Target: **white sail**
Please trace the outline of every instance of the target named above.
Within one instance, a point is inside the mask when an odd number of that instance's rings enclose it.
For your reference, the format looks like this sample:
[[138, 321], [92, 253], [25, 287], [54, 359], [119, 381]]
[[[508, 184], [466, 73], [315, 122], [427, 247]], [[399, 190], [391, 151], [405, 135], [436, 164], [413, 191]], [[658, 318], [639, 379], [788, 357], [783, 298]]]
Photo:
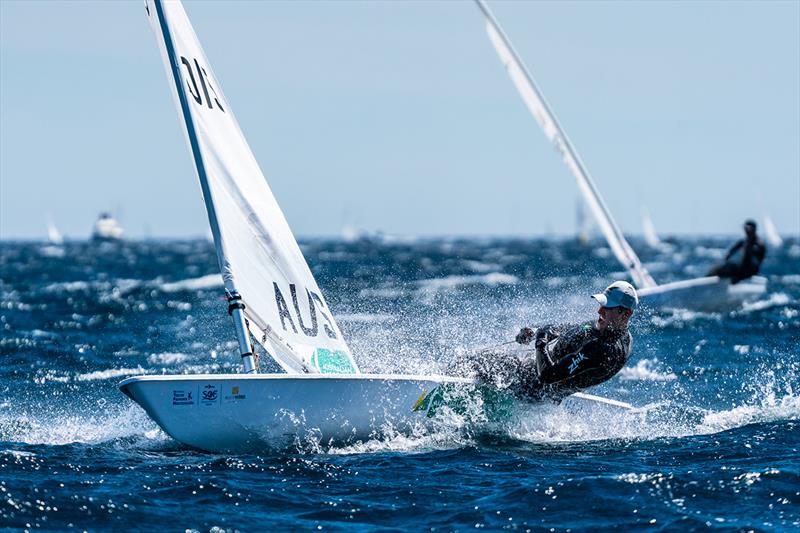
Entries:
[[586, 207], [585, 202], [581, 197], [577, 197], [575, 205], [575, 217], [576, 239], [583, 245], [588, 244], [590, 238], [591, 224], [586, 215]]
[[47, 221], [47, 225], [48, 239], [51, 245], [62, 245], [64, 241], [62, 234], [60, 232], [50, 217], [48, 215]]
[[774, 223], [771, 218], [767, 215], [763, 216], [763, 221], [764, 231], [765, 237], [769, 245], [775, 248], [782, 246], [783, 240], [778, 231]]
[[642, 209], [642, 224], [643, 234], [645, 241], [651, 248], [658, 249], [662, 246], [662, 242], [658, 236], [648, 210], [644, 206]]
[[145, 0], [145, 7], [156, 34], [162, 55], [201, 186], [226, 290], [230, 294], [240, 294], [245, 305], [244, 314], [253, 337], [287, 372], [318, 371], [324, 373], [359, 373], [350, 351], [283, 215], [243, 135], [182, 5], [179, 0]]
[[546, 135], [561, 155], [565, 164], [574, 176], [581, 191], [612, 251], [616, 257], [629, 272], [638, 287], [649, 287], [657, 285], [626, 240], [610, 213], [589, 174], [545, 101], [544, 97], [487, 6], [482, 0], [476, 0], [486, 19], [489, 38], [523, 100]]

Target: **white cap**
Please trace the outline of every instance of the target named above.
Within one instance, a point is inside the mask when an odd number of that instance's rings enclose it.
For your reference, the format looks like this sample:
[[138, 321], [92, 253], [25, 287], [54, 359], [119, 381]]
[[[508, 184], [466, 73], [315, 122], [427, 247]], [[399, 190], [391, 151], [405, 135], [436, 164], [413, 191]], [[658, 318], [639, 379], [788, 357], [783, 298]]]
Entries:
[[630, 283], [623, 281], [616, 281], [610, 285], [601, 293], [592, 295], [592, 297], [599, 302], [602, 307], [612, 308], [615, 307], [623, 307], [632, 310], [636, 308], [638, 304], [638, 297], [635, 289]]

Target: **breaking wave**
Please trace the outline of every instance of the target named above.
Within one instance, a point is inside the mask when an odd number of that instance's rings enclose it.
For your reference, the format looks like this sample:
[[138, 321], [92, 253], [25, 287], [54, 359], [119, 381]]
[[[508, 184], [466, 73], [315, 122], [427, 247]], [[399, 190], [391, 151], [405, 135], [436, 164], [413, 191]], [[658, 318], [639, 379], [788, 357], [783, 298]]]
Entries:
[[619, 379], [626, 381], [671, 381], [677, 379], [676, 374], [670, 371], [663, 371], [659, 369], [659, 364], [657, 359], [642, 359], [633, 367], [624, 367], [618, 374]]
[[221, 275], [218, 273], [214, 273], [199, 277], [161, 284], [160, 289], [164, 292], [195, 291], [215, 288], [223, 286], [223, 281]]
[[425, 291], [430, 291], [451, 290], [461, 286], [472, 285], [482, 285], [491, 286], [517, 284], [519, 280], [516, 276], [508, 274], [496, 272], [492, 272], [484, 275], [455, 275], [419, 281], [420, 290]]
[[743, 302], [741, 310], [737, 313], [749, 313], [786, 305], [790, 303], [790, 299], [788, 295], [784, 293], [773, 293], [766, 299], [753, 302]]
[[141, 439], [141, 442], [164, 442], [171, 440], [147, 416], [144, 411], [132, 404], [119, 408], [106, 409], [103, 402], [99, 401], [96, 405], [86, 409], [81, 414], [65, 413], [46, 415], [39, 411], [33, 413], [25, 412], [13, 414], [5, 412], [0, 414], [0, 440], [31, 445], [63, 445], [76, 443], [97, 444], [129, 438]]

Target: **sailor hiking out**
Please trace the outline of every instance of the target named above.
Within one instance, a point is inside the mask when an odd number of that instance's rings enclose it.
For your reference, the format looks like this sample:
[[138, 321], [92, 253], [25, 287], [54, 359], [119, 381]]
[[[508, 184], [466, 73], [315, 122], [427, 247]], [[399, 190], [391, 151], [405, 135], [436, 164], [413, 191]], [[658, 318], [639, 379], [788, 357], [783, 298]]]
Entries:
[[[744, 224], [745, 238], [738, 240], [728, 251], [723, 264], [715, 266], [708, 273], [709, 277], [714, 275], [724, 278], [730, 278], [732, 285], [758, 274], [766, 252], [766, 247], [762, 240], [758, 238], [756, 231], [756, 222], [748, 219]], [[741, 256], [737, 256], [740, 252]]]
[[507, 389], [518, 399], [529, 401], [552, 401], [557, 403], [567, 396], [608, 380], [623, 368], [628, 359], [632, 344], [632, 338], [627, 325], [638, 302], [638, 297], [632, 285], [623, 281], [617, 281], [608, 286], [603, 292], [592, 296], [600, 305], [597, 321], [578, 324], [545, 325], [535, 328], [523, 327], [514, 340], [521, 345], [532, 345], [533, 350], [512, 352], [501, 356], [484, 356], [472, 362], [472, 369], [480, 381]]

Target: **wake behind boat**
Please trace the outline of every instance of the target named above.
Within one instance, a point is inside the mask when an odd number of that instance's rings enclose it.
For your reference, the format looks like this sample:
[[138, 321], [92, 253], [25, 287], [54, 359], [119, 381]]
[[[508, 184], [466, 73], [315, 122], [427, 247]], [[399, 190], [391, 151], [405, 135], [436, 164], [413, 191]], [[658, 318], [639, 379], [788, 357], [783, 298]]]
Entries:
[[596, 185], [546, 101], [542, 93], [484, 0], [475, 0], [485, 18], [489, 38], [512, 81], [527, 107], [550, 141], [561, 155], [566, 166], [576, 179], [578, 187], [613, 253], [622, 266], [628, 271], [645, 305], [652, 307], [680, 307], [703, 310], [725, 308], [758, 298], [766, 291], [766, 279], [758, 276], [734, 284], [717, 276], [709, 276], [665, 284], [658, 284], [643, 265], [613, 218]]
[[[445, 400], [442, 386], [455, 391], [475, 389], [471, 379], [436, 376], [390, 375], [362, 375], [327, 303], [235, 119], [180, 1], [146, 0], [146, 12], [154, 28], [200, 182], [233, 323], [245, 374], [221, 375], [141, 376], [125, 379], [119, 387], [170, 435], [189, 446], [212, 451], [244, 451], [262, 446], [281, 445], [303, 434], [312, 434], [320, 441], [364, 439], [390, 432], [410, 432], [430, 425], [432, 409]], [[259, 374], [259, 354], [276, 361], [286, 374]], [[586, 396], [583, 400], [620, 409], [615, 403]]]

